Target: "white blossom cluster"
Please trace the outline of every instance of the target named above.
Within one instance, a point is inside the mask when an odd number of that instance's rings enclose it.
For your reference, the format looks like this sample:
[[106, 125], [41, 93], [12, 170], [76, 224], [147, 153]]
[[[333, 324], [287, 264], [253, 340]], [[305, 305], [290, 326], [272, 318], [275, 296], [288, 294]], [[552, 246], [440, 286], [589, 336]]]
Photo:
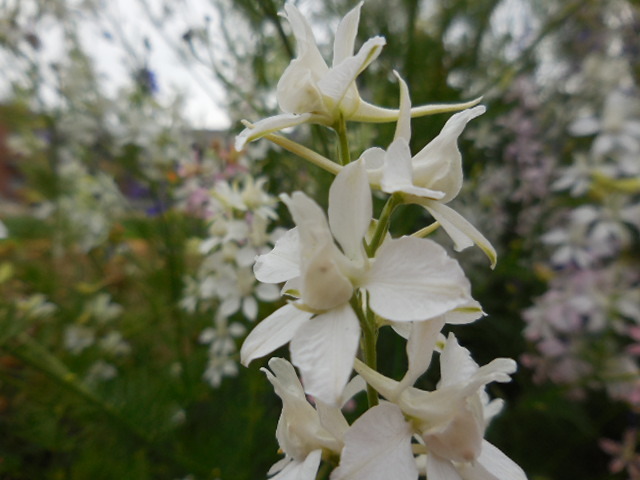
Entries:
[[279, 231], [272, 231], [271, 223], [278, 218], [275, 209], [276, 199], [263, 190], [267, 181], [263, 178], [255, 179], [239, 164], [220, 171], [220, 163], [204, 158], [183, 162], [178, 171], [183, 178], [182, 187], [177, 194], [181, 208], [204, 218], [207, 223], [207, 237], [197, 241], [195, 248], [201, 258], [196, 274], [184, 279], [185, 286], [181, 306], [188, 312], [205, 312], [213, 316], [212, 325], [200, 333], [199, 342], [208, 345], [208, 363], [203, 377], [212, 387], [217, 387], [225, 376], [236, 376], [238, 369], [237, 339], [243, 337], [246, 332], [245, 323], [256, 321], [260, 302], [271, 302], [279, 298], [279, 290], [275, 285], [257, 283], [252, 268], [255, 257], [273, 246]]
[[[459, 194], [462, 184], [462, 158], [456, 142], [467, 124], [486, 110], [475, 101], [454, 105], [411, 106], [408, 87], [397, 73], [401, 93], [398, 111], [369, 104], [361, 99], [354, 80], [378, 57], [385, 42], [383, 37], [370, 38], [354, 53], [361, 3], [341, 20], [335, 36], [332, 65], [325, 63], [308, 22], [293, 4], [285, 5], [285, 15], [297, 40], [298, 54], [282, 75], [277, 87], [277, 100], [284, 113], [252, 123], [237, 137], [236, 148], [263, 137], [336, 175], [329, 191], [327, 213], [303, 191], [280, 195], [296, 225], [277, 240], [273, 249], [258, 256], [253, 269], [257, 279], [270, 285], [284, 284], [281, 292], [287, 303], [257, 324], [244, 341], [239, 355], [245, 365], [289, 343], [291, 361], [272, 357], [264, 371], [284, 405], [275, 433], [285, 457], [267, 473], [277, 480], [314, 480], [322, 464], [332, 480], [416, 480], [425, 476], [432, 480], [526, 480], [520, 467], [484, 438], [487, 425], [503, 406], [500, 399], [491, 400], [485, 390], [491, 382], [509, 382], [517, 367], [512, 359], [498, 358], [480, 367], [452, 333], [441, 333], [446, 324], [469, 324], [485, 314], [471, 295], [471, 286], [458, 262], [439, 244], [425, 237], [441, 226], [458, 251], [477, 244], [494, 267], [497, 257], [491, 243], [468, 221], [447, 204]], [[335, 162], [274, 132], [307, 123], [317, 123], [336, 130], [339, 140], [339, 159]], [[397, 121], [394, 139], [386, 148], [371, 147], [352, 160], [346, 132], [348, 121], [377, 122]], [[401, 380], [390, 378], [377, 371], [376, 337], [392, 330], [406, 339], [408, 368]], [[408, 236], [392, 238], [389, 229], [394, 209], [401, 204], [419, 204], [436, 222]], [[457, 112], [447, 121], [439, 135], [416, 154], [411, 153], [411, 117], [444, 112]], [[366, 388], [369, 409], [350, 425], [340, 410], [349, 399]], [[435, 352], [440, 356], [440, 380], [434, 390], [424, 391], [413, 385], [428, 370]], [[382, 192], [388, 199], [378, 218], [374, 216], [372, 191]]]

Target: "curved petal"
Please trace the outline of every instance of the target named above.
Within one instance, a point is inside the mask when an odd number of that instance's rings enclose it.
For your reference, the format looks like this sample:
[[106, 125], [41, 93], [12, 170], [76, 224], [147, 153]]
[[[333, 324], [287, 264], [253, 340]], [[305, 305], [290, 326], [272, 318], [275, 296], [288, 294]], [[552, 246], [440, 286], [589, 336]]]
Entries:
[[454, 210], [440, 202], [425, 199], [415, 202], [424, 206], [441, 225], [454, 242], [456, 251], [460, 251], [475, 244], [481, 249], [490, 260], [492, 270], [495, 266], [497, 261], [497, 254], [494, 248], [488, 240], [469, 222]]
[[462, 157], [458, 148], [458, 139], [468, 122], [487, 111], [484, 106], [478, 106], [455, 114], [445, 124], [439, 135], [428, 144], [417, 154], [413, 158], [414, 175], [413, 179], [415, 185], [421, 186], [446, 192], [446, 195], [442, 201], [447, 202], [454, 198], [459, 192], [462, 185], [463, 176], [462, 167]]
[[404, 138], [409, 143], [411, 139], [411, 102], [408, 87], [406, 83], [394, 69], [394, 74], [399, 81], [400, 89], [400, 95], [399, 114], [394, 139]]
[[315, 480], [321, 460], [322, 452], [320, 448], [311, 452], [305, 457], [304, 461], [298, 461], [294, 460], [289, 463], [276, 475], [270, 478], [270, 480]]
[[257, 257], [253, 269], [256, 279], [261, 282], [268, 283], [280, 283], [291, 279], [300, 275], [300, 241], [297, 227], [288, 231], [281, 237], [276, 242], [273, 249], [269, 252]]
[[344, 167], [334, 180], [329, 191], [329, 201], [328, 216], [330, 228], [335, 238], [338, 242], [346, 256], [352, 259], [357, 259], [361, 257], [363, 250], [363, 239], [369, 227], [372, 216], [372, 205], [371, 192], [365, 167], [363, 161], [356, 161]]
[[457, 261], [450, 258], [441, 246], [430, 240], [411, 237], [404, 237], [386, 241], [380, 249], [362, 287], [370, 292], [370, 306], [379, 315], [391, 321], [409, 321], [430, 319], [466, 304], [471, 300], [469, 283]]
[[296, 114], [288, 113], [278, 115], [266, 118], [248, 126], [236, 137], [235, 144], [235, 149], [240, 152], [247, 143], [253, 141], [271, 133], [277, 131], [290, 127], [296, 126], [307, 122], [311, 119], [312, 115], [311, 113]]
[[363, 2], [361, 1], [348, 13], [342, 19], [337, 29], [334, 41], [333, 56], [333, 61], [332, 66], [335, 66], [347, 58], [353, 56], [355, 40], [357, 33], [360, 16], [360, 12]]
[[310, 69], [312, 73], [319, 77], [328, 71], [328, 67], [318, 48], [314, 34], [310, 25], [306, 19], [292, 3], [285, 4], [285, 16], [289, 22], [293, 33], [296, 39], [297, 49], [297, 57], [294, 61], [301, 59], [304, 61], [305, 67]]
[[414, 185], [413, 178], [413, 168], [411, 154], [408, 142], [403, 138], [398, 138], [391, 143], [386, 153], [384, 168], [380, 184], [381, 189], [386, 193], [403, 192], [415, 196], [433, 199], [441, 199], [445, 196], [444, 192], [429, 189]]
[[460, 465], [459, 471], [463, 480], [527, 480], [527, 476], [521, 468], [496, 447], [484, 439], [482, 445], [482, 449], [480, 455], [473, 463]]
[[345, 435], [345, 445], [338, 468], [332, 473], [331, 480], [417, 480], [419, 474], [411, 448], [412, 429], [409, 423], [405, 420], [400, 408], [393, 404], [385, 402], [372, 408], [363, 414], [351, 427]]
[[357, 91], [352, 91], [349, 97], [351, 104], [340, 105], [352, 85], [355, 89], [355, 79], [365, 68], [377, 58], [386, 42], [383, 37], [373, 37], [365, 42], [357, 54], [344, 60], [333, 68], [318, 81], [317, 85], [324, 96], [328, 97], [332, 100], [333, 104], [328, 106], [330, 109], [339, 107], [344, 112], [347, 119], [357, 110], [360, 100]]
[[441, 480], [463, 480], [450, 461], [441, 458], [431, 453], [427, 454], [426, 472], [428, 479]]
[[302, 325], [291, 341], [290, 346], [292, 363], [298, 367], [301, 372], [305, 389], [307, 393], [330, 405], [339, 406], [343, 390], [351, 374], [360, 336], [360, 328], [357, 318], [350, 305], [347, 304], [316, 317]]
[[428, 321], [416, 322], [412, 322], [412, 328], [407, 343], [406, 348], [409, 366], [405, 375], [402, 379], [398, 387], [398, 391], [413, 385], [418, 378], [427, 370], [430, 364], [439, 334], [445, 323], [445, 317], [441, 316]]
[[302, 325], [309, 321], [313, 314], [301, 310], [290, 304], [280, 308], [263, 320], [252, 330], [243, 343], [240, 353], [241, 363], [246, 366], [255, 359], [270, 353], [289, 342]]

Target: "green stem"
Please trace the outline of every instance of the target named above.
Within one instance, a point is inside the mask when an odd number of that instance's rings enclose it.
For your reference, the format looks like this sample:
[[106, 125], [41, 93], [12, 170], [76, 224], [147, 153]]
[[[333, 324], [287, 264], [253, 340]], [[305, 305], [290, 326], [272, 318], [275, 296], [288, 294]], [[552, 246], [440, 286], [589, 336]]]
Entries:
[[382, 211], [370, 243], [364, 246], [370, 258], [374, 257], [377, 250], [382, 243], [388, 231], [392, 214], [395, 208], [402, 203], [401, 193], [393, 193], [388, 199]]
[[339, 149], [338, 156], [340, 164], [344, 166], [350, 163], [351, 159], [347, 132], [346, 121], [341, 114], [339, 119], [334, 127], [338, 135], [339, 139]]
[[342, 167], [329, 159], [298, 143], [276, 134], [269, 134], [264, 136], [264, 138], [292, 153], [293, 153], [336, 176], [340, 171]]
[[410, 236], [421, 238], [424, 238], [428, 236], [435, 231], [441, 226], [439, 222], [437, 221], [436, 221], [431, 224], [417, 231]]
[[[350, 303], [358, 318], [362, 330], [361, 343], [361, 348], [363, 356], [363, 360], [365, 364], [374, 370], [377, 370], [377, 349], [376, 349], [378, 334], [378, 330], [373, 312], [367, 307], [365, 313], [362, 308], [360, 295], [356, 294], [352, 298]], [[367, 385], [367, 396], [369, 409], [379, 404], [379, 396], [377, 391], [369, 385]]]

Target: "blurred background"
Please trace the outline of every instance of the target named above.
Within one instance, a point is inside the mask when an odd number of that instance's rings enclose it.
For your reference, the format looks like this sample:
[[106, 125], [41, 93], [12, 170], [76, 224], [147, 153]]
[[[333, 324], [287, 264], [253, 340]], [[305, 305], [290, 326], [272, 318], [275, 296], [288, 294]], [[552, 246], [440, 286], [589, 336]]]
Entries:
[[[267, 251], [290, 221], [276, 194], [302, 188], [322, 203], [332, 177], [262, 140], [237, 153], [232, 144], [243, 118], [253, 121], [278, 112], [274, 86], [297, 50], [280, 0], [0, 0], [0, 432], [0, 478], [10, 480], [59, 479], [261, 479], [278, 457], [275, 429], [281, 406], [256, 361], [248, 369], [238, 365], [238, 347], [253, 324], [279, 306], [277, 287], [255, 283], [250, 266], [256, 254]], [[380, 58], [357, 79], [362, 98], [394, 109], [399, 101], [395, 70], [409, 83], [413, 104], [465, 101], [483, 94], [488, 113], [470, 123], [460, 140], [467, 183], [452, 204], [496, 245], [500, 259], [494, 272], [477, 250], [457, 254], [488, 317], [455, 332], [480, 365], [502, 355], [517, 359], [520, 367], [511, 384], [492, 385], [489, 393], [506, 399], [506, 408], [488, 429], [488, 438], [523, 467], [531, 479], [640, 479], [639, 417], [640, 411], [640, 3], [634, 0], [369, 0], [363, 6], [357, 45], [378, 33], [388, 40]], [[338, 20], [356, 4], [353, 0], [293, 1], [309, 19], [328, 60]], [[387, 147], [396, 125], [351, 125], [350, 138], [354, 155], [371, 146]], [[289, 134], [332, 158], [336, 148], [333, 133], [322, 127], [303, 127]], [[448, 116], [438, 115], [413, 121], [412, 149], [416, 152], [437, 135]], [[382, 336], [380, 347], [389, 375], [401, 375], [406, 364], [402, 342]], [[394, 219], [395, 234], [413, 231], [430, 221], [423, 210], [407, 206]], [[432, 387], [437, 374], [420, 379], [423, 387]], [[357, 398], [354, 414], [364, 409], [364, 400]], [[447, 236], [437, 238], [450, 248]]]

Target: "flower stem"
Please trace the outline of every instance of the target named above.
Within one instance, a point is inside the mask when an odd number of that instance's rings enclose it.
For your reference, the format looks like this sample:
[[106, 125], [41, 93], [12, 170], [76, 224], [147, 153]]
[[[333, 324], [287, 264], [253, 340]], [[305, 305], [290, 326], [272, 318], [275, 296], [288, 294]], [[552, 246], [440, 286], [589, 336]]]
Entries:
[[338, 156], [340, 164], [344, 166], [350, 163], [351, 159], [348, 138], [347, 132], [346, 121], [341, 114], [339, 119], [334, 127], [338, 135], [339, 139], [339, 152]]
[[382, 243], [389, 229], [390, 222], [392, 213], [397, 206], [402, 203], [402, 200], [400, 194], [394, 193], [388, 199], [384, 206], [374, 232], [370, 243], [365, 246], [367, 253], [370, 258], [374, 257], [377, 250]]
[[421, 238], [424, 238], [428, 236], [435, 231], [440, 227], [440, 222], [436, 221], [431, 224], [417, 231], [410, 236]]
[[339, 173], [342, 167], [338, 165], [329, 159], [298, 143], [276, 134], [268, 134], [263, 137], [288, 151], [297, 155], [315, 165], [335, 175]]
[[[356, 314], [359, 320], [362, 332], [361, 341], [361, 347], [364, 363], [372, 369], [377, 370], [377, 344], [378, 330], [373, 312], [367, 307], [365, 312], [362, 308], [362, 298], [359, 294], [355, 294], [352, 298], [350, 303]], [[379, 404], [379, 397], [378, 393], [374, 388], [367, 384], [367, 396], [369, 409]]]

